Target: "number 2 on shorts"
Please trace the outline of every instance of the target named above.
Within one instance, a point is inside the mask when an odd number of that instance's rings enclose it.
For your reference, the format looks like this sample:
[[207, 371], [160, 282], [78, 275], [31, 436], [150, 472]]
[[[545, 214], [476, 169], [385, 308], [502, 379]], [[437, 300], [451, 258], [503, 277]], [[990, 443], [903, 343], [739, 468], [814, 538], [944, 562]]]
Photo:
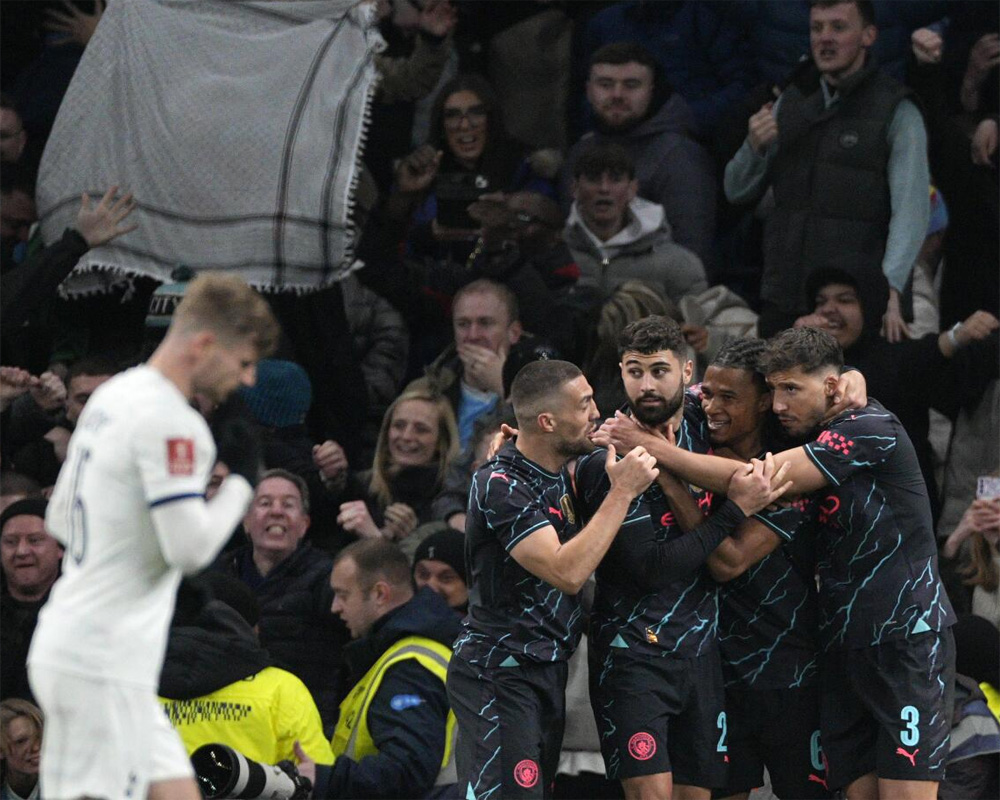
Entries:
[[717, 746], [717, 752], [727, 752], [728, 748], [726, 743], [727, 727], [726, 712], [720, 712], [717, 718], [717, 728], [721, 731]]

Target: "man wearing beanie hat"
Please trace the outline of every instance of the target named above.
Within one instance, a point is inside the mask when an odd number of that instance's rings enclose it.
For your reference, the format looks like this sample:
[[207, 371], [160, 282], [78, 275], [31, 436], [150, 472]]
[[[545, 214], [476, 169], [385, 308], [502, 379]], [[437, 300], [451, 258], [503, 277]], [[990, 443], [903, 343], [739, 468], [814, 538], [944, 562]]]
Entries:
[[306, 416], [312, 402], [312, 386], [306, 371], [295, 362], [278, 359], [264, 359], [257, 363], [257, 380], [253, 386], [241, 388], [240, 393], [244, 401], [259, 423], [267, 428], [282, 428], [304, 424]]
[[419, 588], [426, 586], [444, 598], [450, 607], [464, 617], [468, 604], [468, 591], [464, 551], [465, 541], [464, 533], [452, 528], [442, 521], [439, 529], [422, 540], [415, 551], [413, 575], [415, 584]]
[[12, 696], [33, 699], [27, 680], [26, 664], [28, 648], [37, 620], [38, 612], [47, 599], [51, 587], [59, 575], [63, 549], [46, 531], [43, 520], [48, 502], [40, 498], [28, 498], [11, 503], [0, 516], [0, 560], [3, 582], [0, 597], [0, 649], [4, 655], [0, 684], [0, 700]]

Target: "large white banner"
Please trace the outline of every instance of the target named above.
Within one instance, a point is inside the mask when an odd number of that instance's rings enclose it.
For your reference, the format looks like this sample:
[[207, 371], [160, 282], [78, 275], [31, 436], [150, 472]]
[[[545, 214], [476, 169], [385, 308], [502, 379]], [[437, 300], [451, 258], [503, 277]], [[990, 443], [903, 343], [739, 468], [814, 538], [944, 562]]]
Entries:
[[82, 191], [98, 196], [112, 183], [135, 193], [137, 230], [85, 255], [62, 287], [70, 294], [99, 291], [124, 275], [143, 275], [166, 281], [175, 266], [238, 272], [255, 287], [310, 292], [340, 279], [351, 266], [349, 212], [375, 73], [373, 55], [383, 44], [374, 25], [374, 4], [343, 0], [232, 2], [209, 0], [118, 0], [110, 4], [86, 50], [62, 104], [41, 163], [37, 194], [43, 239], [51, 244], [73, 223]]

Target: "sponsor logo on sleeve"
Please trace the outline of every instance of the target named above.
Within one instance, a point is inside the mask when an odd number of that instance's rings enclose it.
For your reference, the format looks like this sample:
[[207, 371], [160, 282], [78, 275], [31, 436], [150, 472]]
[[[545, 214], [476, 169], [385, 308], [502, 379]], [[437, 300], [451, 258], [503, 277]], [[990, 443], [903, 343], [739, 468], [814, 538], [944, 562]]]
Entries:
[[399, 694], [391, 698], [390, 703], [390, 707], [395, 711], [401, 711], [421, 705], [425, 701], [421, 696], [409, 694]]

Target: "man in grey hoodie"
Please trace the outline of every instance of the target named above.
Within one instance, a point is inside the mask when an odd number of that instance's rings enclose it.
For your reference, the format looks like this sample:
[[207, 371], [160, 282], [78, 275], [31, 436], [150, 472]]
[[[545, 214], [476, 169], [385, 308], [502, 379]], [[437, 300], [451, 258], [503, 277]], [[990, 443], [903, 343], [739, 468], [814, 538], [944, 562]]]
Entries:
[[639, 195], [661, 205], [678, 243], [695, 252], [703, 263], [710, 265], [715, 224], [716, 185], [712, 158], [695, 139], [696, 124], [691, 110], [679, 94], [672, 93], [659, 71], [655, 59], [640, 45], [629, 42], [616, 42], [599, 48], [591, 58], [586, 95], [594, 111], [596, 131], [586, 135], [570, 149], [564, 166], [560, 189], [564, 204], [569, 204], [571, 178], [575, 175], [575, 164], [582, 151], [595, 142], [615, 142], [625, 147], [635, 164]]
[[577, 155], [573, 169], [572, 196], [574, 200], [564, 232], [564, 238], [580, 271], [578, 287], [596, 288], [602, 296], [610, 294], [626, 280], [642, 280], [676, 304], [685, 296], [704, 291], [708, 286], [701, 260], [692, 252], [674, 241], [662, 206], [637, 196], [639, 185], [633, 160], [623, 146], [609, 142], [594, 142]]

